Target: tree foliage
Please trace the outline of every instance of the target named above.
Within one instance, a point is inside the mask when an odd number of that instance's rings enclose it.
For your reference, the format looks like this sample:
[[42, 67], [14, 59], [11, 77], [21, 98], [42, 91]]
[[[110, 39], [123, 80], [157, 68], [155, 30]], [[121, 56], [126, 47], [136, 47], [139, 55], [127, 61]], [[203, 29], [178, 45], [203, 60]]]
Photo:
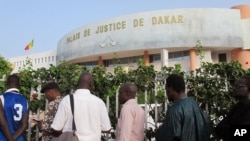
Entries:
[[[7, 76], [5, 75], [9, 75], [11, 72], [13, 68], [12, 64], [5, 59], [4, 57], [0, 56], [0, 71], [1, 69], [0, 74], [0, 79], [5, 79], [3, 78]], [[5, 87], [3, 86], [5, 86], [4, 81], [0, 81], [0, 91], [4, 91]]]

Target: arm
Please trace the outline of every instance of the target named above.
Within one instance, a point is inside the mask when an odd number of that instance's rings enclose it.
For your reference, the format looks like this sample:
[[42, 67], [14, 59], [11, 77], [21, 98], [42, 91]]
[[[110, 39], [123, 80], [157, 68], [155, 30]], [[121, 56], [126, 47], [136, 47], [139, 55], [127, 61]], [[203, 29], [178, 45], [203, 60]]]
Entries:
[[101, 107], [103, 107], [101, 117], [102, 115], [101, 120], [101, 127], [102, 133], [110, 133], [110, 132], [112, 128], [110, 122], [109, 116], [107, 110], [107, 109], [104, 103], [103, 102], [103, 106]]
[[3, 107], [1, 100], [0, 101], [0, 128], [4, 135], [8, 141], [14, 141], [11, 135], [7, 122], [5, 118], [5, 115]]
[[57, 110], [53, 121], [50, 127], [52, 128], [54, 133], [58, 132], [59, 134], [63, 129], [65, 124], [68, 116], [69, 116], [73, 113], [70, 112], [72, 111], [68, 109], [71, 107], [66, 105], [69, 105], [69, 96], [65, 96], [67, 97], [64, 97], [62, 101], [60, 102]]
[[19, 126], [17, 130], [14, 134], [13, 136], [14, 140], [17, 140], [19, 136], [21, 136], [26, 130], [28, 126], [29, 114], [29, 110], [27, 110], [25, 114], [21, 120], [21, 124]]

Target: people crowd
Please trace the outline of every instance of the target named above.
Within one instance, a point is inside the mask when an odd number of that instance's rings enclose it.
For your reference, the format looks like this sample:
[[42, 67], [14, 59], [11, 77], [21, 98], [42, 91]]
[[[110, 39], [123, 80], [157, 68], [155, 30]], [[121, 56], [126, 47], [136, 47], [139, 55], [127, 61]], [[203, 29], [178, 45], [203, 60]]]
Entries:
[[[59, 86], [56, 82], [49, 82], [40, 90], [48, 101], [48, 105], [45, 111], [43, 119], [34, 121], [42, 134], [41, 141], [49, 141], [55, 139], [65, 132], [73, 132], [72, 122], [74, 124], [75, 133], [80, 141], [101, 141], [101, 137], [102, 133], [109, 133], [114, 129], [116, 141], [145, 141], [145, 134], [146, 114], [143, 108], [137, 102], [137, 86], [132, 83], [125, 83], [120, 85], [118, 97], [119, 102], [122, 106], [120, 110], [119, 118], [117, 120], [116, 126], [112, 128], [107, 108], [103, 100], [93, 94], [92, 91], [94, 88], [94, 79], [91, 73], [87, 72], [83, 72], [80, 76], [78, 82], [75, 92], [62, 97]], [[188, 97], [185, 91], [185, 81], [182, 75], [175, 74], [170, 74], [166, 79], [165, 88], [168, 100], [173, 103], [166, 112], [165, 118], [163, 122], [156, 131], [155, 137], [157, 141], [209, 141], [213, 130], [214, 130], [217, 136], [225, 141], [230, 140], [230, 127], [237, 125], [250, 125], [250, 77], [242, 77], [236, 81], [233, 87], [233, 96], [237, 99], [238, 103], [232, 107], [230, 111], [224, 119], [213, 129], [211, 118], [201, 109], [196, 101]], [[28, 126], [29, 116], [29, 107], [27, 99], [19, 92], [20, 82], [20, 78], [16, 73], [8, 76], [6, 83], [7, 90], [0, 96], [0, 141], [25, 141], [25, 132]], [[71, 97], [73, 97], [73, 113], [72, 110], [72, 101]]]

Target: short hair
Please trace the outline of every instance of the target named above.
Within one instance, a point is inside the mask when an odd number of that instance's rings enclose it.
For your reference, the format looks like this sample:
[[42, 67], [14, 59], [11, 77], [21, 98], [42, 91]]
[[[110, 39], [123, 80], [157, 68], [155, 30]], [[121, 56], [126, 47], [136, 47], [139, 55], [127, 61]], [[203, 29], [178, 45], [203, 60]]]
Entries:
[[17, 74], [13, 74], [9, 76], [8, 75], [6, 86], [9, 87], [13, 87], [14, 86], [19, 87], [20, 83], [20, 79], [18, 75]]
[[42, 88], [40, 92], [43, 93], [45, 93], [45, 91], [50, 89], [54, 89], [59, 91], [59, 87], [57, 83], [55, 82], [50, 82], [48, 83]]
[[172, 87], [173, 89], [174, 90], [178, 93], [185, 92], [185, 82], [183, 76], [182, 76], [178, 74], [170, 74], [166, 80], [166, 88], [168, 87]]

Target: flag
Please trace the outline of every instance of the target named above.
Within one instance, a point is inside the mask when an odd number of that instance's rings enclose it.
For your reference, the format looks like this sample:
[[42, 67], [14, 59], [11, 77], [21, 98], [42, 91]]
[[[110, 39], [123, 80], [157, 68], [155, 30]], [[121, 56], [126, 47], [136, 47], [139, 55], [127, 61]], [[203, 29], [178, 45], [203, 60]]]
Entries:
[[33, 39], [28, 43], [30, 44], [26, 45], [27, 46], [23, 49], [27, 50], [31, 49], [33, 46], [34, 39]]

